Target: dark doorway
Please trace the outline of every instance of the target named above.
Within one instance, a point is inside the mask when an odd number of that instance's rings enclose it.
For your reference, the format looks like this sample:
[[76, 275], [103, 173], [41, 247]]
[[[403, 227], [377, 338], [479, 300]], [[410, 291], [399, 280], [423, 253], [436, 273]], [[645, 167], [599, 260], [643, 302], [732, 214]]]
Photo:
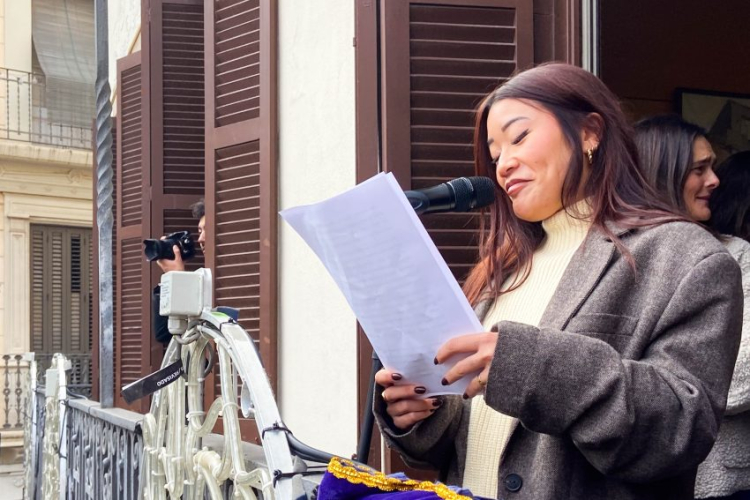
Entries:
[[750, 17], [750, 3], [744, 0], [729, 0], [720, 3], [692, 0], [667, 0], [656, 2], [645, 0], [609, 0], [600, 2], [600, 58], [601, 78], [623, 101], [624, 106], [631, 118], [638, 119], [646, 116], [680, 111], [676, 101], [678, 89], [685, 88], [715, 93], [750, 94], [750, 73], [746, 69], [750, 63], [750, 39], [747, 22]]

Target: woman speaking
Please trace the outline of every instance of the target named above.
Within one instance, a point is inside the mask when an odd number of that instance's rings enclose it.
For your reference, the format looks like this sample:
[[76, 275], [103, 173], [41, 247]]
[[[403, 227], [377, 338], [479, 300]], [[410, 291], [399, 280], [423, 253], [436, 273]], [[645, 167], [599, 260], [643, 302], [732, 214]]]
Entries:
[[522, 72], [488, 95], [478, 107], [474, 144], [476, 172], [496, 180], [498, 196], [481, 231], [480, 260], [463, 286], [486, 331], [457, 337], [444, 344], [434, 356], [438, 365], [456, 356], [466, 356], [444, 374], [446, 387], [463, 377], [473, 377], [464, 396], [420, 399], [425, 389], [384, 368], [375, 376], [380, 396], [374, 407], [383, 435], [411, 466], [437, 468], [446, 482], [461, 484], [480, 497], [522, 499], [692, 499], [697, 466], [710, 451], [721, 421], [740, 337], [742, 300], [739, 265], [709, 233], [659, 200], [640, 174], [632, 132], [613, 95], [598, 79], [581, 68], [553, 63]]

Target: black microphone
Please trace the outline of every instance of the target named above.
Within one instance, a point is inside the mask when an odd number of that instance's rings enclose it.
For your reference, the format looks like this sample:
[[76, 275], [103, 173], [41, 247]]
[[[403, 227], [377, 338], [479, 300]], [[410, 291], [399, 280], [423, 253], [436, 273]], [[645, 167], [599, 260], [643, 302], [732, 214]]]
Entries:
[[495, 201], [495, 186], [490, 178], [481, 176], [474, 177], [460, 177], [433, 187], [417, 190], [408, 190], [404, 192], [414, 210], [419, 214], [442, 212], [465, 212], [487, 206]]

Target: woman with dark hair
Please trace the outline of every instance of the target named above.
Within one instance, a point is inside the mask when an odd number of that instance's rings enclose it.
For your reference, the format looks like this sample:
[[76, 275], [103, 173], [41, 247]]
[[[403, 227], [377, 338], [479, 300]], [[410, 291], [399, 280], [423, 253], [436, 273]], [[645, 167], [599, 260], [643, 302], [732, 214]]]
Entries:
[[721, 233], [738, 237], [750, 242], [750, 151], [744, 151], [732, 155], [723, 162], [717, 170], [717, 174], [721, 182], [719, 186], [715, 191], [710, 201], [711, 217], [709, 224], [712, 228]]
[[424, 389], [389, 368], [376, 374], [379, 396], [374, 409], [384, 437], [412, 466], [438, 468], [444, 481], [463, 485], [482, 497], [522, 499], [692, 499], [695, 471], [712, 446], [725, 403], [740, 334], [739, 266], [715, 239], [657, 198], [639, 171], [632, 131], [611, 92], [592, 74], [570, 65], [550, 64], [522, 72], [488, 95], [478, 108], [474, 144], [476, 172], [496, 180], [498, 197], [481, 232], [480, 260], [463, 287], [487, 331], [453, 338], [436, 353], [435, 364], [460, 359], [445, 374], [444, 385], [471, 376], [465, 395], [423, 398]]
[[[675, 115], [663, 115], [645, 119], [636, 124], [636, 143], [639, 149], [642, 167], [648, 180], [672, 206], [697, 222], [705, 223], [718, 217], [724, 222], [729, 220], [726, 209], [749, 204], [747, 180], [744, 190], [736, 191], [742, 182], [734, 178], [729, 186], [726, 179], [721, 182], [714, 171], [715, 156], [704, 130]], [[742, 338], [727, 401], [726, 411], [715, 446], [698, 470], [695, 492], [696, 498], [750, 498], [750, 410], [750, 321], [750, 243], [733, 235], [727, 224], [712, 226], [729, 252], [738, 262], [742, 270], [742, 284], [745, 300]], [[728, 186], [723, 191], [735, 192], [735, 196], [718, 192], [722, 185]]]
[[635, 125], [636, 134], [635, 138], [640, 157], [640, 163], [649, 185], [653, 187], [666, 203], [693, 220], [699, 222], [706, 222], [712, 214], [709, 205], [711, 194], [719, 184], [719, 180], [714, 171], [716, 157], [703, 129], [698, 126], [685, 121], [677, 115], [659, 115], [642, 120]]

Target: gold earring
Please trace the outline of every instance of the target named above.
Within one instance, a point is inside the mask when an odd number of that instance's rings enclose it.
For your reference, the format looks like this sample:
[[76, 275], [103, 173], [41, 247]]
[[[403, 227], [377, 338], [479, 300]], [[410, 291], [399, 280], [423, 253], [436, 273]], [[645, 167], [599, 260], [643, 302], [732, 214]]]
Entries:
[[587, 151], [587, 155], [589, 162], [590, 165], [594, 164], [593, 163], [593, 152], [594, 152], [592, 148], [589, 148]]

